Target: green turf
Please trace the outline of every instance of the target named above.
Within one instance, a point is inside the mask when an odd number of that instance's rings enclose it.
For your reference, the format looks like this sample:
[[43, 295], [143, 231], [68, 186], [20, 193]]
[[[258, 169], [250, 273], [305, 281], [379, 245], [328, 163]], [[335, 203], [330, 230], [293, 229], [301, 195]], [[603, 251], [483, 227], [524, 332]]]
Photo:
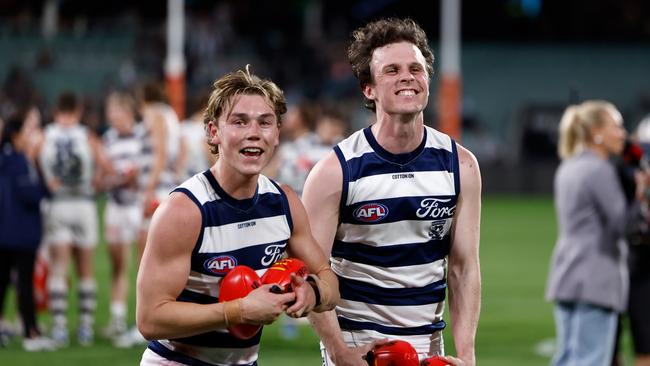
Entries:
[[[544, 301], [543, 296], [549, 260], [556, 234], [556, 226], [551, 199], [547, 197], [484, 197], [483, 199], [481, 249], [480, 253], [483, 284], [482, 297], [482, 309], [477, 339], [477, 363], [482, 366], [548, 365], [549, 359], [537, 354], [534, 350], [538, 342], [554, 337], [554, 329], [551, 305]], [[143, 348], [124, 350], [112, 348], [108, 342], [99, 338], [91, 348], [82, 348], [75, 344], [73, 335], [71, 348], [49, 353], [25, 353], [16, 339], [7, 349], [0, 349], [0, 365], [73, 365], [114, 366], [138, 364]], [[297, 366], [320, 365], [317, 337], [308, 326], [301, 327], [298, 340], [286, 341], [279, 338], [279, 326], [265, 327], [259, 362], [262, 366]], [[99, 306], [97, 316], [97, 329], [101, 328], [107, 320], [108, 261], [104, 245], [98, 247], [97, 272], [100, 288]], [[13, 301], [9, 301], [5, 307], [9, 318], [15, 317]], [[453, 353], [452, 337], [446, 334], [447, 352]], [[629, 341], [626, 336], [627, 364], [632, 365], [629, 353]], [[42, 316], [41, 320], [48, 324], [48, 316]], [[74, 312], [74, 302], [70, 310]]]

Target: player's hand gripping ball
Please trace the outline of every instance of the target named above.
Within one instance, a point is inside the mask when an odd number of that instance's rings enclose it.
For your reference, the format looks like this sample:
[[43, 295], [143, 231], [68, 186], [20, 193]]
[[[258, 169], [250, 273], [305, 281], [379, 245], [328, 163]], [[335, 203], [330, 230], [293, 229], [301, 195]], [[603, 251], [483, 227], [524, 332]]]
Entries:
[[419, 362], [417, 353], [410, 343], [400, 340], [394, 340], [374, 347], [366, 356], [366, 360], [370, 366], [418, 366]]
[[450, 366], [450, 365], [444, 358], [437, 356], [432, 356], [422, 361], [421, 366]]
[[261, 284], [277, 284], [281, 289], [283, 293], [293, 292], [291, 285], [291, 274], [293, 273], [297, 276], [306, 279], [309, 273], [307, 267], [301, 260], [294, 258], [286, 258], [288, 259], [283, 259], [276, 262], [265, 272], [261, 279]]
[[[221, 282], [219, 293], [219, 302], [224, 302], [233, 300], [247, 296], [253, 290], [261, 286], [260, 278], [254, 270], [249, 267], [242, 265], [238, 265], [228, 272]], [[258, 333], [262, 326], [254, 324], [239, 324], [228, 327], [229, 332], [234, 336], [241, 339], [249, 339]]]

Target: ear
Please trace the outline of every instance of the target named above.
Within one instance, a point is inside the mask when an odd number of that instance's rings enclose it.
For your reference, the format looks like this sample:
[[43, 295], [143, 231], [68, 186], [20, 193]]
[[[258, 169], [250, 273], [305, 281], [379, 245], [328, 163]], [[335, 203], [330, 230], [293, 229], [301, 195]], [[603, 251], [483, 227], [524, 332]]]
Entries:
[[278, 146], [280, 142], [279, 138], [280, 136], [280, 132], [281, 122], [278, 122], [277, 125], [277, 129], [276, 129], [274, 138], [273, 143], [274, 145], [272, 146], [276, 147]]
[[362, 89], [362, 91], [365, 97], [370, 100], [375, 101], [375, 93], [374, 89], [371, 84], [365, 84]]
[[209, 121], [207, 127], [208, 129], [210, 142], [215, 145], [219, 145], [220, 143], [220, 137], [219, 135], [220, 131], [218, 127], [218, 122], [214, 121]]

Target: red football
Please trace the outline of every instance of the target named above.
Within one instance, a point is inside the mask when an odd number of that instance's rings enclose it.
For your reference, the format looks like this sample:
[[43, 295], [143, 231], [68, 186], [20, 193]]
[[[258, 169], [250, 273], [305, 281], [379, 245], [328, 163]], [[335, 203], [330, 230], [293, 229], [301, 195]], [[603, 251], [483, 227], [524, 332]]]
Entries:
[[[256, 272], [249, 267], [243, 265], [239, 265], [230, 270], [226, 276], [222, 279], [219, 292], [219, 302], [229, 301], [247, 296], [253, 290], [260, 287], [260, 279]], [[253, 324], [239, 324], [228, 327], [228, 331], [234, 336], [241, 339], [249, 339], [258, 333], [262, 326]]]
[[291, 273], [295, 273], [299, 277], [305, 278], [308, 276], [309, 272], [304, 262], [295, 258], [287, 258], [275, 262], [264, 274], [261, 279], [262, 284], [278, 284], [285, 293], [292, 291], [291, 284]]
[[449, 366], [450, 364], [444, 359], [439, 356], [434, 356], [426, 359], [422, 362], [421, 366]]
[[377, 346], [367, 354], [367, 360], [370, 366], [418, 366], [419, 362], [417, 353], [410, 343], [400, 340], [394, 340], [387, 343]]

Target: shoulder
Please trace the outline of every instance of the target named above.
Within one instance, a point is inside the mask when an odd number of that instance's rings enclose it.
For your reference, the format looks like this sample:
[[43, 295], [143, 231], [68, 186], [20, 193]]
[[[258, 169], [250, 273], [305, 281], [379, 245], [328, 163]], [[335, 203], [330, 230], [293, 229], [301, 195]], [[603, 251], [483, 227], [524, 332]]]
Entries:
[[469, 150], [461, 145], [456, 143], [461, 181], [460, 181], [462, 189], [461, 192], [468, 187], [472, 187], [474, 186], [480, 190], [481, 184], [481, 177], [479, 164], [474, 154]]
[[342, 180], [342, 172], [341, 163], [335, 152], [331, 150], [313, 167], [309, 175], [308, 179], [317, 180], [317, 184], [325, 189], [335, 188], [328, 186], [331, 183], [338, 183], [335, 187], [340, 189], [340, 183]]
[[200, 208], [197, 205], [188, 195], [180, 192], [172, 192], [169, 197], [155, 212], [154, 218], [163, 225], [159, 225], [169, 231], [181, 231], [191, 233], [198, 232], [202, 223], [202, 216]]

